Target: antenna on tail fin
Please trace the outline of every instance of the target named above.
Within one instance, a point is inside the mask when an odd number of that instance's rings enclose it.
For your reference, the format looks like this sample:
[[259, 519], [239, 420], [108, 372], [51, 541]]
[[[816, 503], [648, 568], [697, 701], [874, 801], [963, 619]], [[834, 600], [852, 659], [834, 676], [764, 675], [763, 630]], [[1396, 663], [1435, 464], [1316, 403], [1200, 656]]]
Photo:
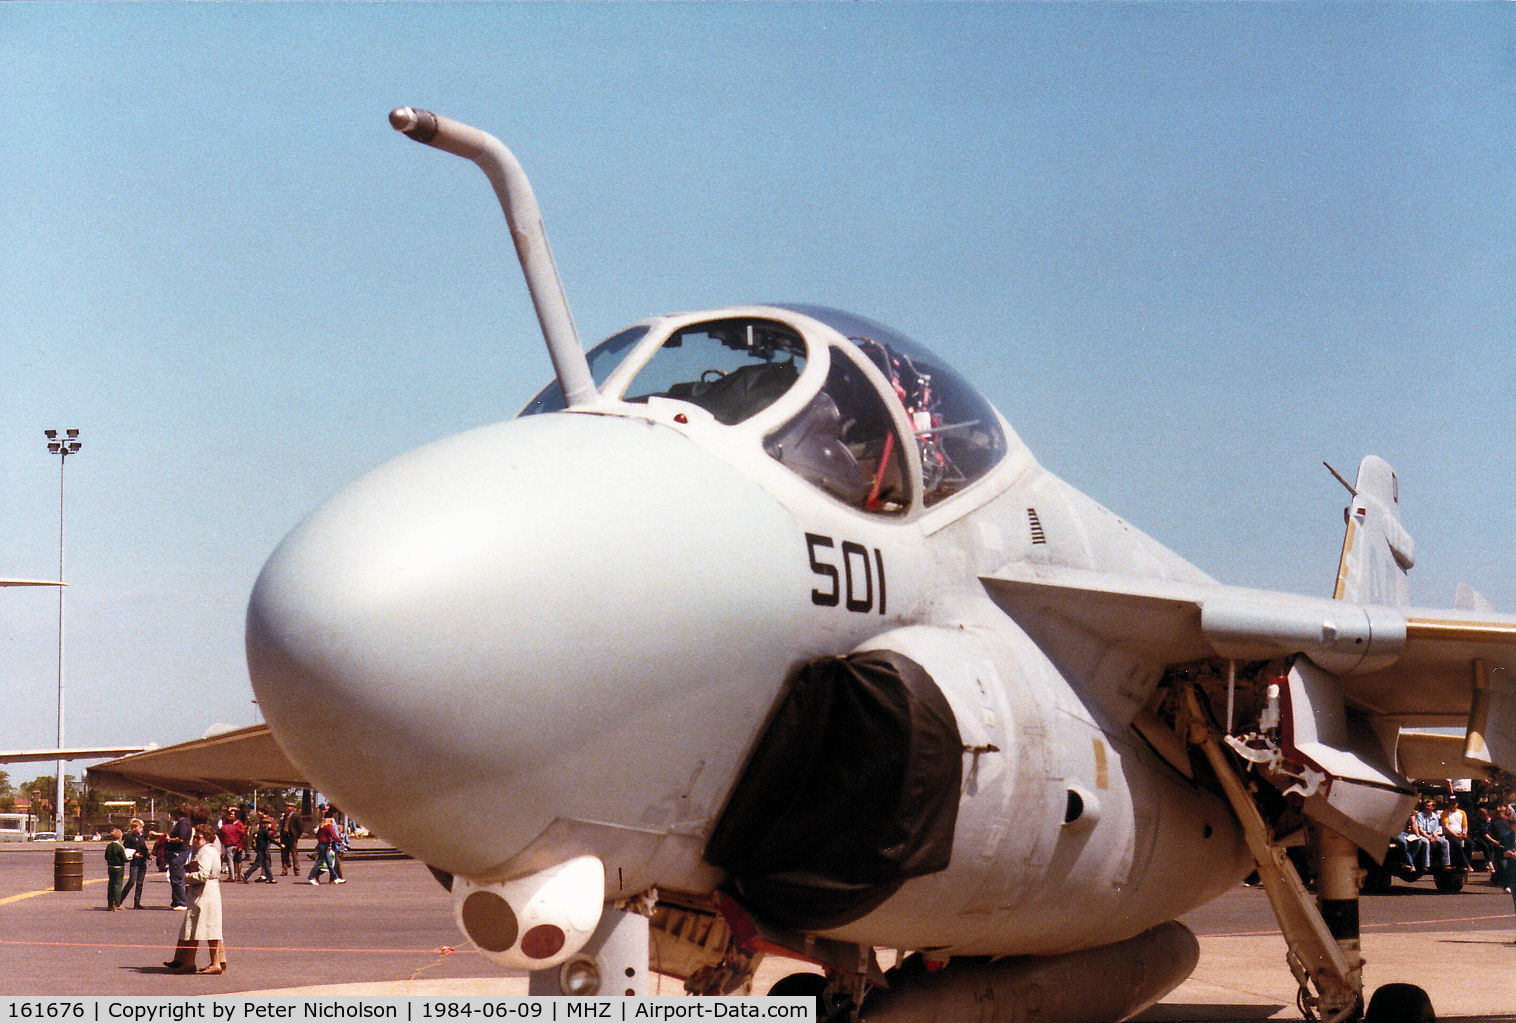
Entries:
[[1327, 462], [1323, 461], [1323, 465], [1336, 480], [1351, 494], [1355, 496], [1357, 492], [1353, 486], [1347, 482], [1345, 478]]
[[[1385, 460], [1371, 454], [1361, 461], [1355, 485], [1348, 488], [1353, 496], [1345, 510], [1346, 529], [1333, 598], [1359, 603], [1403, 608], [1409, 604], [1409, 587], [1406, 574], [1415, 562], [1414, 541], [1401, 523], [1397, 474]], [[1346, 488], [1347, 482], [1328, 465], [1329, 469]]]

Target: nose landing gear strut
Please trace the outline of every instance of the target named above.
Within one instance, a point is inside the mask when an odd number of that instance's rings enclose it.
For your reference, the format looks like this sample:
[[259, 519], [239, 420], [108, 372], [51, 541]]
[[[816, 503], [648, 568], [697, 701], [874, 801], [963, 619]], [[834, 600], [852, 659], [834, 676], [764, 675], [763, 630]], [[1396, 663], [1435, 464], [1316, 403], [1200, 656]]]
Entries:
[[1245, 838], [1288, 947], [1287, 961], [1299, 984], [1297, 1004], [1306, 1019], [1326, 1023], [1436, 1023], [1429, 998], [1423, 990], [1410, 984], [1387, 984], [1378, 989], [1365, 1012], [1358, 907], [1360, 877], [1356, 844], [1329, 828], [1313, 825], [1319, 852], [1318, 895], [1313, 900], [1282, 845], [1276, 844], [1270, 829], [1192, 686], [1183, 691], [1189, 715], [1188, 741], [1202, 750], [1243, 828]]

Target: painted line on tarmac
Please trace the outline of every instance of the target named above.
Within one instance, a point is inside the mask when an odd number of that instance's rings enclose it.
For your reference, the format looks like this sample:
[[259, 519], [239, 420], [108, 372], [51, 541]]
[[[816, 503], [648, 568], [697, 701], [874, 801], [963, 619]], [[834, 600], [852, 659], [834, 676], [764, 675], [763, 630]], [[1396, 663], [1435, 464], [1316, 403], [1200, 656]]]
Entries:
[[[47, 894], [54, 894], [57, 889], [51, 888], [22, 893], [6, 897], [0, 899], [0, 906]], [[106, 878], [87, 879], [83, 883], [87, 885], [91, 884], [106, 883]]]
[[1404, 921], [1386, 922], [1363, 925], [1363, 929], [1403, 927], [1449, 923], [1482, 922], [1496, 920], [1507, 920], [1511, 918], [1511, 913], [1502, 914], [1438, 919], [1426, 921]]
[[[477, 949], [459, 949], [445, 946], [431, 949], [402, 949], [260, 946], [241, 946], [228, 943], [224, 946], [229, 951], [252, 952], [296, 952], [409, 955], [479, 955]], [[0, 947], [71, 948], [111, 948], [134, 949], [159, 947], [159, 944], [82, 942], [36, 941], [0, 939]]]
[[[1365, 932], [1375, 929], [1410, 927], [1425, 927], [1432, 930], [1437, 925], [1446, 924], [1510, 920], [1513, 914], [1503, 914], [1448, 918], [1429, 920], [1398, 921], [1361, 924], [1360, 931]], [[1281, 933], [1276, 929], [1239, 932], [1197, 933], [1196, 937], [1209, 938], [1247, 938], [1273, 936]]]

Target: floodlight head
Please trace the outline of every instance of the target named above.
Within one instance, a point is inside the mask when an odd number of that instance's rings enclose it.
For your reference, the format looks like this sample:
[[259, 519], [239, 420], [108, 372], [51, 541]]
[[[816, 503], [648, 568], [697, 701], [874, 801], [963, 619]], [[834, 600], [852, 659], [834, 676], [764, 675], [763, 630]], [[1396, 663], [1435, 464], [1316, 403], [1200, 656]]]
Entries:
[[66, 432], [69, 439], [77, 438], [80, 431], [78, 428], [69, 428]]
[[59, 453], [62, 446], [60, 442], [54, 441], [48, 444], [48, 451], [55, 454]]
[[56, 439], [57, 435], [57, 431], [53, 429], [46, 429], [44, 432], [46, 437], [50, 440]]

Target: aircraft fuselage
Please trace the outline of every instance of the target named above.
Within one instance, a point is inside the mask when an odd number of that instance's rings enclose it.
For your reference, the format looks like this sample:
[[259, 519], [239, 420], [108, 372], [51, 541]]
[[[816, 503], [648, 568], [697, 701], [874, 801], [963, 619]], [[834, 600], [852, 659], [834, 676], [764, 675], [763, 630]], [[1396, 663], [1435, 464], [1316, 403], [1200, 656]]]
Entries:
[[[939, 485], [944, 497], [926, 504], [932, 457], [954, 465], [977, 456], [932, 448], [925, 408], [912, 411], [864, 345], [797, 308], [743, 307], [654, 321], [601, 389], [623, 393], [591, 410], [545, 411], [441, 440], [382, 466], [333, 497], [286, 539], [262, 573], [249, 609], [249, 659], [261, 707], [289, 755], [342, 807], [430, 866], [480, 882], [503, 881], [585, 854], [604, 862], [608, 900], [655, 888], [702, 893], [724, 881], [703, 849], [788, 682], [803, 664], [860, 650], [893, 649], [924, 667], [951, 707], [965, 750], [950, 866], [910, 880], [867, 914], [823, 932], [856, 943], [980, 954], [1048, 953], [1122, 940], [1204, 902], [1248, 872], [1247, 855], [1226, 805], [1173, 773], [1128, 729], [1111, 725], [1089, 693], [1133, 688], [1159, 667], [1079, 640], [1051, 652], [1035, 643], [988, 598], [979, 577], [1009, 563], [1041, 563], [1203, 581], [1197, 570], [1040, 468], [1002, 420], [976, 421], [994, 458], [973, 478]], [[662, 392], [628, 400], [652, 352], [693, 349], [706, 324], [770, 324], [784, 336], [793, 387], [741, 419]], [[860, 438], [851, 458], [834, 441], [810, 458], [794, 423], [865, 385], [878, 405], [855, 416], [887, 439]]]

